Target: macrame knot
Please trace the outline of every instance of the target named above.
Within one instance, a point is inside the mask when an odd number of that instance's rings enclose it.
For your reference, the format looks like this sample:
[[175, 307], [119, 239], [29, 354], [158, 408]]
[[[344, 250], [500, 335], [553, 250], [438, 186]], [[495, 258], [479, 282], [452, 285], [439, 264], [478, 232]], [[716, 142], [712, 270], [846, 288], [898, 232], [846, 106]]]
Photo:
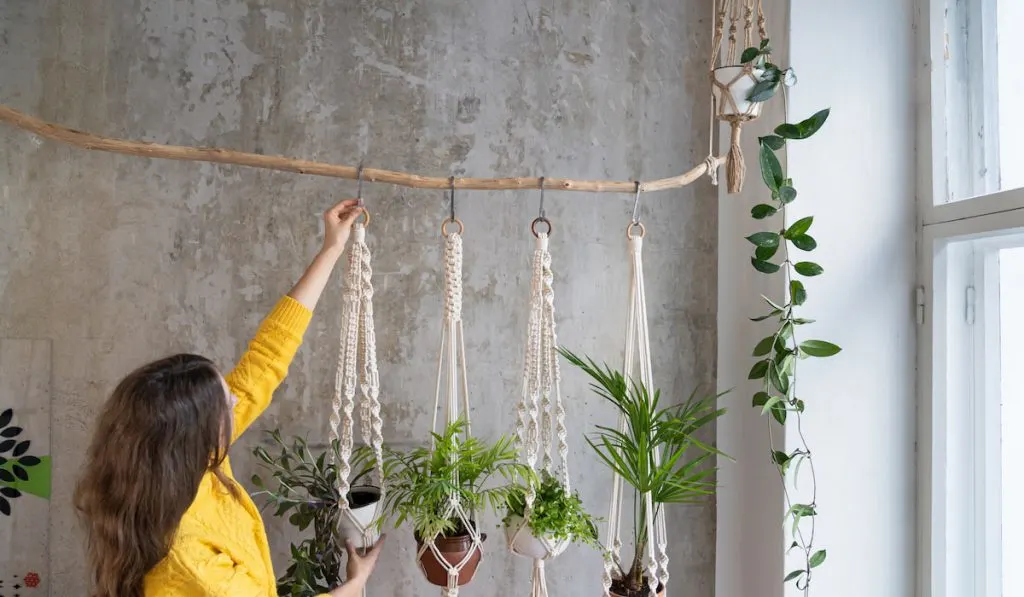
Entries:
[[730, 149], [727, 156], [727, 176], [728, 192], [731, 194], [739, 193], [742, 189], [745, 180], [746, 168], [741, 146], [742, 121], [738, 119], [734, 119], [730, 121], [731, 129], [731, 138]]

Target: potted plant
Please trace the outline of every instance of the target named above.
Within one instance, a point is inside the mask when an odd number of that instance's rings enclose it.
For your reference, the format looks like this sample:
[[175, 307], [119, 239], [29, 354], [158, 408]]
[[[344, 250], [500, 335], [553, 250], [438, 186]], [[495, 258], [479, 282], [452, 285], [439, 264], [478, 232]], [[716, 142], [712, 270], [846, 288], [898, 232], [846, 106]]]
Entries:
[[525, 519], [527, 484], [516, 485], [508, 496], [503, 524], [507, 538], [513, 553], [540, 560], [548, 555], [561, 553], [570, 542], [578, 542], [599, 548], [596, 520], [584, 509], [578, 493], [568, 493], [557, 478], [546, 471], [542, 471], [539, 481], [534, 484], [535, 494], [529, 520]]
[[380, 488], [369, 483], [369, 475], [373, 468], [373, 451], [365, 446], [354, 449], [350, 462], [353, 473], [350, 482], [351, 488], [347, 497], [351, 514], [371, 533], [370, 541], [365, 542], [361, 530], [342, 512], [338, 476], [341, 459], [339, 442], [332, 442], [330, 459], [326, 451], [314, 456], [305, 440], [296, 437], [287, 443], [277, 430], [268, 433], [279, 453], [274, 457], [262, 446], [255, 448], [254, 453], [271, 475], [272, 483], [267, 483], [258, 475], [253, 475], [252, 484], [259, 489], [252, 497], [264, 496], [267, 506], [276, 507], [275, 516], [288, 516], [288, 522], [303, 532], [312, 526], [313, 536], [291, 546], [291, 564], [278, 581], [278, 594], [293, 597], [309, 597], [329, 592], [336, 584], [346, 540], [350, 540], [357, 547], [367, 547], [378, 539], [382, 506]]
[[[722, 453], [695, 437], [699, 431], [726, 412], [716, 406], [720, 394], [700, 397], [694, 392], [683, 404], [660, 408], [660, 390], [651, 391], [640, 381], [627, 379], [619, 372], [597, 364], [589, 358], [583, 359], [564, 349], [559, 352], [571, 363], [592, 378], [591, 390], [613, 405], [623, 418], [625, 425], [623, 429], [600, 426], [585, 439], [603, 462], [634, 489], [633, 558], [627, 570], [617, 562], [618, 570], [611, 587], [612, 594], [622, 597], [645, 597], [650, 594], [650, 580], [645, 573], [643, 558], [648, 545], [647, 520], [656, 516], [666, 504], [701, 503], [716, 490], [715, 474], [717, 470], [711, 458]], [[648, 510], [643, 494], [650, 494], [653, 511]], [[662, 595], [666, 587], [658, 586], [655, 593]]]
[[[463, 436], [467, 425], [462, 421], [455, 421], [440, 434], [432, 433], [433, 447], [419, 447], [404, 453], [388, 449], [385, 467], [389, 481], [389, 490], [385, 500], [386, 511], [394, 514], [396, 528], [407, 520], [411, 521], [418, 549], [420, 567], [429, 583], [439, 586], [448, 586], [448, 567], [460, 567], [457, 585], [462, 586], [471, 581], [482, 557], [480, 547], [472, 537], [478, 530], [478, 516], [488, 509], [495, 511], [507, 502], [517, 478], [535, 479], [535, 475], [531, 469], [517, 461], [517, 452], [510, 438], [504, 436], [489, 444], [477, 438]], [[465, 516], [460, 516], [451, 510], [454, 503], [459, 503]], [[422, 549], [430, 541], [436, 549]], [[480, 534], [480, 542], [486, 540], [486, 534]]]
[[[771, 52], [770, 42], [765, 38], [759, 46], [746, 48], [741, 55], [740, 64], [722, 66], [714, 69], [714, 77], [717, 84], [713, 86], [719, 117], [727, 120], [736, 118], [753, 119], [761, 115], [762, 103], [774, 96], [780, 84], [790, 87], [796, 84], [796, 76], [791, 68], [783, 69], [769, 61]], [[727, 92], [729, 97], [724, 97]]]

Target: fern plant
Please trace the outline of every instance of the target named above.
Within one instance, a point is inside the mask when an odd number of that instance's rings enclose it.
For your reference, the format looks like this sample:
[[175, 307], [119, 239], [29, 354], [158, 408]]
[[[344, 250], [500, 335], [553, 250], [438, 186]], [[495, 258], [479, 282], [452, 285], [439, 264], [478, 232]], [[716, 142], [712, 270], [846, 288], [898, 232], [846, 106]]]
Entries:
[[510, 437], [503, 436], [490, 445], [477, 437], [465, 437], [466, 423], [460, 420], [451, 424], [441, 433], [432, 433], [433, 447], [418, 447], [406, 453], [388, 449], [386, 453], [385, 468], [389, 484], [385, 504], [386, 511], [395, 515], [395, 527], [409, 519], [418, 538], [426, 540], [438, 535], [452, 537], [470, 533], [459, 518], [448, 515], [450, 500], [457, 499], [471, 518], [488, 509], [494, 512], [506, 504], [514, 490], [517, 477], [533, 481], [537, 477], [531, 469], [517, 461], [517, 452]]
[[[294, 438], [287, 443], [276, 429], [268, 434], [276, 450], [275, 456], [262, 446], [255, 448], [254, 454], [271, 475], [266, 483], [259, 474], [252, 476], [252, 484], [260, 490], [253, 493], [253, 498], [261, 498], [265, 501], [264, 508], [273, 507], [275, 517], [288, 516], [288, 522], [302, 532], [312, 527], [313, 536], [290, 546], [291, 564], [278, 580], [278, 594], [290, 597], [311, 597], [328, 592], [338, 584], [345, 546], [336, 531], [341, 517], [341, 496], [338, 490], [338, 468], [336, 464], [341, 461], [339, 442], [333, 442], [328, 450], [314, 456], [304, 438]], [[349, 482], [355, 486], [365, 481], [373, 469], [373, 452], [365, 445], [353, 451], [351, 461], [353, 474]]]
[[[648, 545], [647, 520], [657, 515], [665, 504], [685, 504], [702, 503], [716, 491], [714, 456], [724, 455], [713, 446], [700, 441], [695, 435], [726, 412], [725, 408], [717, 408], [717, 401], [721, 394], [700, 397], [694, 392], [680, 405], [660, 407], [660, 390], [651, 391], [640, 381], [626, 379], [621, 372], [580, 357], [565, 349], [558, 350], [572, 364], [582, 370], [593, 380], [590, 387], [596, 394], [612, 404], [625, 421], [624, 429], [601, 426], [585, 439], [603, 463], [620, 476], [634, 491], [633, 543], [634, 553], [629, 569], [619, 568], [619, 579], [613, 587], [620, 594], [638, 595], [647, 589], [648, 580], [644, 575], [643, 557]], [[649, 512], [641, 495], [650, 493], [654, 512]]]
[[[538, 483], [535, 487], [535, 497], [527, 525], [535, 537], [546, 537], [556, 542], [566, 540], [599, 547], [596, 521], [583, 507], [582, 501], [577, 492], [568, 493], [558, 479], [546, 471], [542, 471]], [[503, 522], [507, 527], [512, 516], [525, 517], [527, 484], [518, 484], [512, 488], [507, 501], [507, 511]]]

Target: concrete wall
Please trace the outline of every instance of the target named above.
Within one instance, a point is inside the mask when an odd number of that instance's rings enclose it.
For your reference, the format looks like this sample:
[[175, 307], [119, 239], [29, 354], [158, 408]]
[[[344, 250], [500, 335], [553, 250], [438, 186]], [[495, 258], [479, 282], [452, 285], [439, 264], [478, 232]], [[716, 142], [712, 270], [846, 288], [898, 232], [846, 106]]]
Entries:
[[[467, 2], [351, 2], [264, 0], [40, 0], [0, 3], [0, 102], [83, 130], [170, 143], [208, 145], [407, 170], [436, 175], [561, 175], [577, 177], [651, 178], [677, 174], [704, 159], [707, 146], [708, 89], [704, 67], [710, 34], [708, 1], [698, 0]], [[68, 149], [4, 127], [0, 135], [0, 336], [52, 339], [54, 488], [50, 518], [51, 595], [80, 595], [86, 572], [70, 499], [94, 416], [118, 377], [145, 361], [179, 350], [199, 351], [230, 367], [264, 313], [287, 290], [318, 246], [318, 214], [355, 184], [234, 168], [127, 158]], [[369, 242], [376, 253], [377, 317], [387, 438], [396, 441], [427, 437], [441, 307], [438, 224], [445, 215], [442, 193], [371, 186], [365, 194], [375, 215]], [[462, 193], [457, 210], [466, 224], [466, 337], [476, 430], [488, 437], [511, 430], [518, 391], [530, 249], [527, 226], [537, 211], [536, 193]], [[657, 381], [670, 398], [716, 384], [717, 192], [704, 180], [690, 188], [646, 197], [648, 292]], [[627, 267], [624, 234], [632, 197], [549, 193], [547, 209], [556, 224], [553, 244], [561, 338], [564, 344], [617, 364], [622, 346]], [[324, 439], [337, 340], [339, 292], [330, 288], [287, 383], [258, 427]], [[673, 594], [686, 597], [710, 597], [714, 590], [715, 512], [712, 506], [671, 508]], [[584, 499], [597, 515], [606, 512], [608, 475], [585, 447], [580, 434], [613, 415], [587, 392], [580, 374], [566, 372], [573, 463]], [[412, 564], [412, 534], [396, 531], [375, 581], [375, 594], [423, 595], [427, 588]], [[526, 591], [531, 568], [494, 540], [472, 595], [507, 595]], [[596, 555], [576, 548], [549, 568], [556, 594], [597, 593], [600, 563]], [[255, 470], [250, 450], [261, 438], [257, 428], [232, 451], [236, 472], [243, 481]], [[279, 521], [266, 520], [280, 569], [290, 535]]]

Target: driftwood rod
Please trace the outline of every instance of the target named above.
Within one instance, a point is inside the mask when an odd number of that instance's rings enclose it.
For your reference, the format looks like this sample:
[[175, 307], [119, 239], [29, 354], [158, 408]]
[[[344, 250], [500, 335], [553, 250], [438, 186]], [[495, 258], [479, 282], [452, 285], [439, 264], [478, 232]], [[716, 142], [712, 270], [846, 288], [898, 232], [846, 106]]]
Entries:
[[[227, 164], [321, 176], [357, 180], [358, 167], [324, 163], [292, 158], [264, 155], [217, 148], [202, 148], [161, 144], [106, 137], [76, 130], [36, 118], [4, 105], [0, 104], [0, 121], [45, 138], [81, 148], [142, 157]], [[447, 177], [432, 177], [374, 168], [363, 168], [363, 181], [385, 183], [414, 188], [443, 189], [451, 188]], [[632, 193], [636, 188], [635, 181], [581, 180], [545, 177], [544, 183], [547, 190]], [[502, 190], [537, 189], [541, 181], [535, 177], [521, 178], [456, 178], [454, 185], [456, 189], [475, 190]], [[692, 183], [708, 172], [708, 167], [718, 168], [726, 160], [723, 156], [713, 158], [680, 175], [641, 183], [640, 192], [659, 191], [683, 187]]]

